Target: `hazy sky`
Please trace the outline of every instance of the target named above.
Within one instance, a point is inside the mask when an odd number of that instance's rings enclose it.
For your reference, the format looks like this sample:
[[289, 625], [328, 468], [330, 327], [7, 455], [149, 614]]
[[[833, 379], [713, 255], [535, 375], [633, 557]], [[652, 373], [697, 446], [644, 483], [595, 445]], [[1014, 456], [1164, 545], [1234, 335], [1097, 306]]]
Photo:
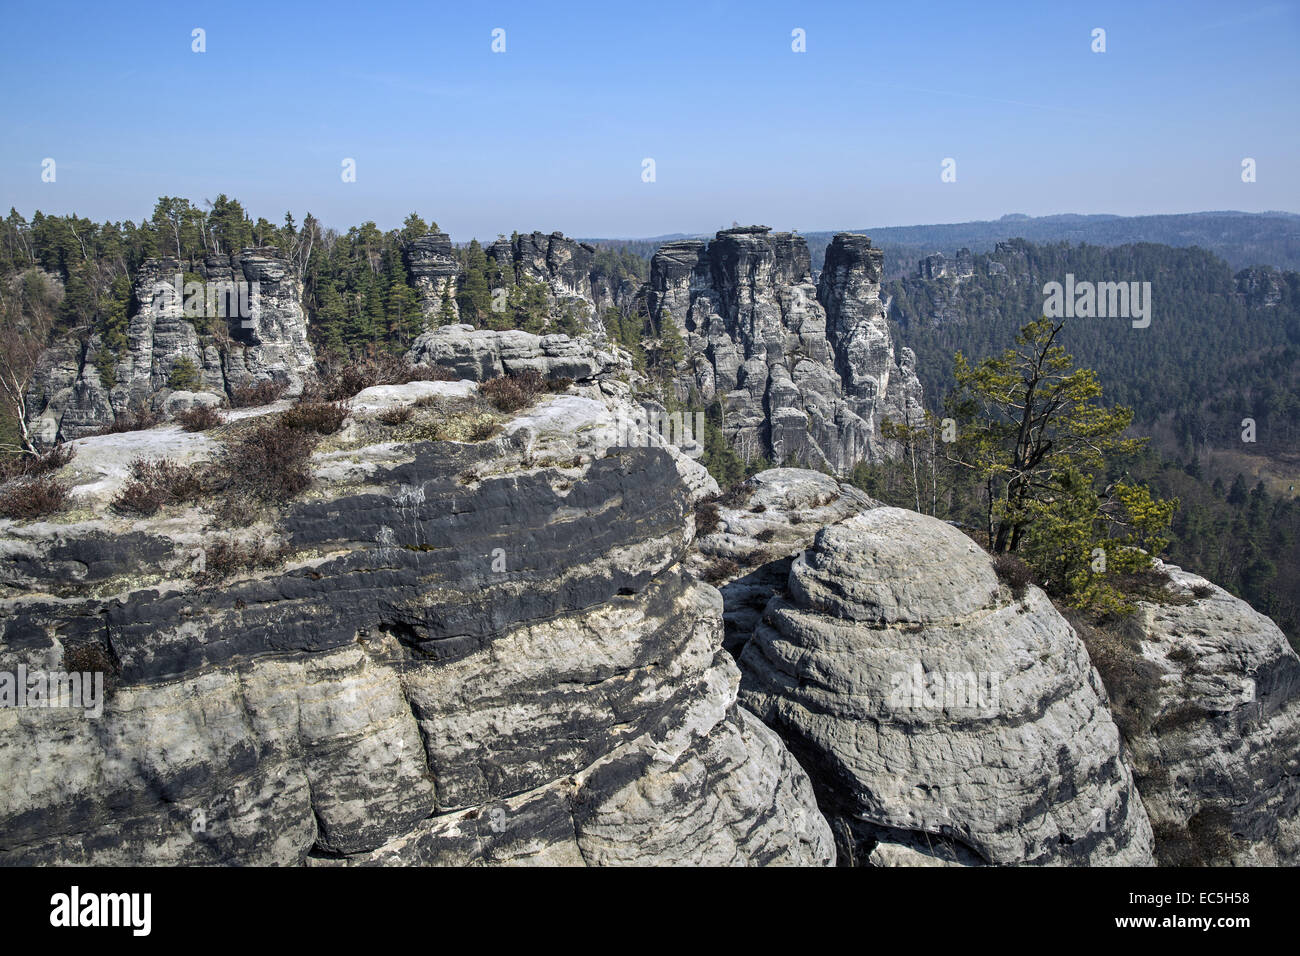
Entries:
[[[146, 218], [159, 195], [183, 195], [198, 203], [224, 192], [270, 220], [309, 212], [336, 228], [372, 219], [387, 230], [414, 209], [460, 240], [535, 229], [593, 238], [711, 231], [737, 221], [805, 231], [994, 218], [1006, 213], [1104, 212], [1130, 214], [1228, 209], [1300, 211], [1300, 15], [1294, 2], [973, 3], [534, 2], [310, 3], [3, 3], [0, 48], [5, 91], [0, 106], [0, 205], [101, 219]], [[1244, 157], [1257, 160], [1257, 182], [1241, 182]], [[945, 158], [956, 160], [956, 182], [940, 182]], [[341, 181], [343, 159], [356, 160], [356, 182]], [[194, 28], [206, 30], [206, 53], [192, 52]], [[1106, 52], [1092, 52], [1094, 27], [1105, 29]], [[806, 31], [806, 53], [791, 51], [794, 29]], [[495, 28], [505, 29], [505, 53], [491, 52]], [[55, 182], [41, 181], [45, 158], [55, 159]], [[655, 161], [655, 182], [641, 178], [645, 158]]]

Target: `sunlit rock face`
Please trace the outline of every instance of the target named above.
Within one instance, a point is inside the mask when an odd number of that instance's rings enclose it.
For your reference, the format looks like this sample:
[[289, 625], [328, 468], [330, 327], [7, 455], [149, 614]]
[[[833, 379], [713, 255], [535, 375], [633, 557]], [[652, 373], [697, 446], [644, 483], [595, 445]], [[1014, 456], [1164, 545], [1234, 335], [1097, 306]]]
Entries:
[[145, 260], [135, 276], [134, 299], [140, 308], [128, 319], [125, 347], [112, 352], [96, 333], [84, 344], [70, 340], [54, 346], [42, 356], [27, 397], [29, 427], [43, 445], [80, 438], [142, 408], [161, 412], [176, 408], [173, 393], [185, 392], [185, 406], [196, 401], [214, 403], [225, 399], [233, 389], [269, 380], [284, 385], [287, 394], [297, 394], [314, 365], [299, 284], [289, 264], [274, 248], [249, 248], [231, 256], [208, 256], [187, 282], [181, 261], [167, 258]]
[[914, 865], [920, 856], [955, 863], [1057, 865], [1151, 864], [1151, 828], [1128, 767], [1102, 685], [1076, 632], [1036, 587], [1017, 600], [1000, 585], [987, 555], [966, 536], [935, 518], [881, 506], [826, 527], [793, 563], [785, 591], [773, 595], [741, 655], [742, 702], [778, 731], [809, 772], [848, 862]]
[[821, 468], [843, 475], [859, 462], [884, 460], [893, 451], [880, 433], [882, 420], [909, 421], [921, 414], [921, 387], [914, 371], [914, 355], [905, 348], [896, 356], [879, 293], [882, 255], [865, 236], [838, 234], [829, 246], [820, 280], [814, 282], [807, 245], [803, 237], [755, 226], [720, 231], [712, 242], [689, 240], [667, 243], [654, 256], [646, 297], [652, 318], [675, 323], [686, 340], [686, 356], [678, 387], [683, 396], [723, 404], [723, 431], [742, 457]]
[[[481, 406], [475, 381], [378, 386], [355, 396], [347, 425], [316, 447], [310, 489], [269, 515], [233, 528], [212, 501], [168, 507], [152, 518], [127, 518], [107, 507], [135, 456], [199, 466], [219, 455], [224, 432], [190, 434], [175, 426], [83, 439], [61, 477], [73, 484], [73, 509], [51, 522], [0, 522], [0, 672], [59, 668], [69, 652], [108, 661], [117, 686], [96, 718], [71, 709], [0, 707], [0, 862], [116, 864], [831, 864], [835, 846], [805, 773], [776, 734], [737, 704], [738, 668], [722, 647], [722, 599], [683, 567], [693, 536], [692, 502], [718, 490], [705, 471], [655, 434], [635, 432], [636, 411], [614, 382], [588, 381], [505, 418], [491, 436], [473, 441], [427, 440], [378, 425], [376, 417], [399, 405], [443, 423]], [[217, 585], [195, 575], [196, 561], [224, 541], [275, 543], [281, 552], [271, 563], [239, 566]], [[285, 404], [241, 413], [271, 417]]]

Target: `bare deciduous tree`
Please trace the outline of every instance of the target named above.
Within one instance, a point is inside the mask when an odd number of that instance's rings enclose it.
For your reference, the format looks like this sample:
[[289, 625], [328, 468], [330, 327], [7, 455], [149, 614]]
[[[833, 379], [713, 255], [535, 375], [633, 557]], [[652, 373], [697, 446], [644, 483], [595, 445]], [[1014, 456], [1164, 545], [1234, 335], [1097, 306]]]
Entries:
[[6, 418], [12, 418], [17, 434], [17, 444], [4, 443], [5, 450], [35, 455], [39, 454], [27, 424], [27, 395], [40, 357], [45, 348], [56, 319], [59, 295], [56, 285], [38, 270], [30, 270], [0, 286], [0, 411]]

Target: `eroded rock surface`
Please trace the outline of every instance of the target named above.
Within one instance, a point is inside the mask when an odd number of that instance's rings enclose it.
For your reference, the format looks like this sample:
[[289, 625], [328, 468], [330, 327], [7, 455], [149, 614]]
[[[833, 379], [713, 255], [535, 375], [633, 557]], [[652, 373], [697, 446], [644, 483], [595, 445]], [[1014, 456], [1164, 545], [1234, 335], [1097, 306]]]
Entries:
[[469, 379], [480, 381], [503, 375], [534, 371], [546, 378], [569, 378], [582, 381], [631, 373], [631, 366], [625, 355], [613, 348], [584, 337], [572, 338], [563, 334], [536, 335], [519, 330], [494, 331], [458, 324], [433, 328], [418, 337], [407, 356], [412, 363], [438, 365], [449, 368]]
[[1156, 829], [1158, 851], [1167, 862], [1251, 865], [1295, 865], [1300, 862], [1300, 659], [1274, 622], [1205, 579], [1171, 565], [1163, 565], [1174, 580], [1169, 589], [1186, 603], [1141, 603], [1134, 623], [1140, 654], [1158, 668], [1151, 687], [1151, 720], [1129, 739], [1146, 806]]
[[212, 403], [224, 399], [232, 389], [270, 380], [284, 385], [288, 394], [297, 394], [314, 363], [299, 286], [288, 262], [272, 248], [256, 248], [231, 256], [209, 256], [202, 265], [201, 282], [187, 292], [185, 267], [176, 259], [150, 259], [142, 264], [135, 277], [134, 298], [139, 310], [129, 318], [125, 346], [115, 352], [95, 333], [84, 342], [67, 340], [44, 352], [27, 395], [28, 423], [35, 439], [44, 446], [85, 436], [142, 407], [160, 411], [176, 407], [170, 399], [177, 390], [198, 395], [183, 401]]
[[811, 775], [845, 854], [860, 862], [883, 844], [874, 862], [905, 860], [928, 842], [949, 845], [938, 858], [996, 864], [1150, 864], [1151, 829], [1121, 749], [1120, 735], [1108, 711], [1105, 691], [1080, 639], [1040, 591], [1031, 587], [1019, 601], [1001, 587], [986, 554], [960, 532], [933, 518], [882, 506], [823, 529], [791, 568], [787, 595], [774, 594], [757, 629], [741, 653], [742, 701], [781, 734]]
[[[313, 487], [270, 518], [236, 530], [223, 525], [214, 505], [173, 506], [146, 520], [121, 517], [102, 507], [105, 491], [79, 495], [75, 510], [49, 522], [0, 522], [0, 671], [61, 668], [65, 653], [94, 649], [115, 666], [117, 687], [97, 720], [67, 709], [0, 708], [0, 861], [7, 863], [626, 863], [831, 864], [834, 844], [807, 778], [776, 735], [736, 704], [738, 669], [722, 648], [719, 593], [683, 572], [692, 533], [690, 484], [717, 492], [700, 466], [649, 436], [629, 441], [626, 402], [597, 385], [543, 399], [482, 442], [391, 440], [368, 417], [397, 402], [445, 401], [450, 416], [477, 392], [467, 381], [373, 389], [357, 397], [353, 419], [316, 449]], [[272, 542], [284, 549], [267, 567], [250, 563], [214, 585], [195, 573], [196, 559], [235, 539]], [[166, 427], [144, 432], [156, 454], [172, 442], [191, 463], [203, 463], [222, 434], [196, 436]], [[86, 439], [65, 478], [113, 481], [114, 466], [96, 467], [99, 439]]]
[[725, 647], [737, 654], [754, 631], [772, 594], [785, 589], [793, 559], [811, 544], [818, 531], [880, 504], [852, 485], [819, 472], [802, 469], [777, 468], [757, 473], [716, 504], [717, 527], [697, 536], [692, 564], [718, 587], [724, 596]]
[[673, 321], [686, 339], [686, 359], [680, 386], [684, 398], [693, 391], [706, 401], [720, 400], [724, 406], [723, 432], [746, 461], [760, 455], [778, 463], [800, 463], [845, 474], [861, 461], [883, 461], [892, 451], [879, 432], [882, 420], [909, 421], [921, 413], [921, 388], [910, 349], [896, 355], [879, 295], [882, 255], [865, 236], [838, 234], [829, 246], [820, 280], [814, 283], [807, 244], [802, 237], [754, 226], [720, 231], [712, 242], [685, 240], [664, 244], [653, 259], [646, 301], [655, 322]]

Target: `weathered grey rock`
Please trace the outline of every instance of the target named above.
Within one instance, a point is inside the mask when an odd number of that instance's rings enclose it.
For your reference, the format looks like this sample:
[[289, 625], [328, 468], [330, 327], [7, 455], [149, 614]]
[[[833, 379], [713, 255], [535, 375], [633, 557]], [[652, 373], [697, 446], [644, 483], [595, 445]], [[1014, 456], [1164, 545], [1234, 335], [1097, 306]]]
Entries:
[[473, 328], [468, 325], [449, 325], [431, 329], [417, 338], [408, 354], [411, 363], [446, 366], [465, 378], [477, 381], [532, 370], [549, 379], [570, 378], [581, 383], [631, 372], [631, 365], [625, 355], [601, 342], [559, 334], [539, 336], [519, 330], [497, 331]]
[[[49, 522], [0, 522], [0, 671], [59, 667], [66, 650], [95, 644], [119, 666], [118, 688], [97, 720], [66, 710], [0, 707], [0, 862], [122, 864], [467, 862], [830, 864], [834, 845], [806, 776], [775, 735], [735, 704], [738, 671], [721, 646], [720, 598], [681, 569], [692, 536], [684, 468], [700, 468], [668, 447], [626, 437], [621, 399], [571, 394], [545, 398], [482, 443], [377, 440], [356, 417], [315, 452], [313, 488], [263, 522], [231, 530], [208, 504], [170, 508], [147, 520], [114, 515], [78, 487], [75, 510]], [[270, 567], [241, 567], [218, 586], [199, 586], [193, 562], [220, 540], [282, 542], [285, 556]], [[450, 416], [474, 400], [470, 382], [371, 391], [354, 414], [433, 396]], [[83, 439], [66, 480], [108, 483], [130, 434]], [[137, 434], [154, 447], [171, 442], [196, 464], [217, 453], [212, 438], [168, 426]]]
[[404, 251], [406, 264], [419, 296], [422, 310], [425, 316], [435, 320], [443, 314], [444, 304], [453, 317], [459, 317], [459, 309], [455, 297], [459, 287], [460, 265], [451, 242], [447, 234], [439, 232], [426, 234], [411, 241]]
[[1032, 588], [1017, 602], [1000, 586], [988, 556], [960, 532], [932, 518], [894, 508], [877, 508], [819, 531], [813, 546], [793, 562], [786, 595], [773, 595], [762, 621], [741, 654], [741, 701], [780, 733], [813, 778], [823, 810], [854, 836], [847, 853], [866, 860], [876, 844], [951, 843], [953, 859], [972, 858], [991, 864], [1147, 864], [1152, 861], [1150, 825], [1122, 754], [1119, 733], [1108, 711], [1104, 689], [1078, 636], [1040, 591]]
[[[820, 472], [800, 469], [777, 468], [760, 472], [745, 481], [725, 499], [717, 501], [718, 528], [711, 533], [697, 536], [691, 564], [700, 572], [709, 575], [724, 596], [724, 647], [737, 654], [753, 633], [772, 594], [785, 589], [793, 559], [811, 544], [818, 530], [880, 505], [857, 488]], [[710, 572], [723, 561], [735, 562], [736, 571], [715, 575]]]
[[802, 462], [844, 474], [860, 461], [882, 461], [892, 450], [879, 433], [882, 419], [909, 420], [921, 414], [920, 389], [910, 352], [897, 362], [879, 295], [881, 254], [866, 237], [840, 234], [831, 242], [819, 283], [814, 284], [807, 245], [802, 237], [753, 226], [720, 231], [711, 243], [689, 240], [665, 244], [653, 258], [646, 299], [655, 322], [673, 321], [686, 339], [687, 357], [678, 388], [684, 399], [693, 391], [707, 401], [721, 400], [725, 408], [723, 432], [746, 461], [762, 455], [776, 462]]
[[500, 238], [486, 248], [486, 252], [510, 283], [539, 282], [545, 285], [553, 299], [551, 309], [554, 318], [570, 311], [585, 335], [598, 339], [604, 338], [605, 332], [596, 304], [596, 296], [592, 284], [592, 267], [596, 247], [566, 237], [558, 231], [547, 235], [536, 231], [530, 234], [514, 234], [511, 239]]
[[1171, 565], [1162, 565], [1174, 580], [1169, 589], [1187, 604], [1140, 603], [1134, 625], [1141, 655], [1158, 667], [1159, 675], [1152, 685], [1151, 721], [1128, 739], [1144, 800], [1156, 832], [1158, 853], [1171, 862], [1252, 865], [1295, 865], [1300, 862], [1300, 659], [1274, 622], [1203, 578]]
[[[179, 295], [175, 288], [188, 266], [175, 259], [151, 259], [142, 264], [135, 278], [135, 298], [141, 307], [128, 321], [126, 347], [118, 354], [108, 353], [99, 335], [90, 335], [84, 346], [67, 341], [48, 350], [42, 357], [27, 397], [29, 427], [43, 445], [75, 439], [112, 423], [119, 416], [143, 407], [164, 410], [169, 404], [175, 373], [188, 364], [195, 380], [179, 389], [225, 395], [233, 388], [268, 379], [285, 384], [288, 394], [297, 394], [313, 364], [298, 280], [273, 248], [247, 249], [235, 256], [210, 256], [199, 268], [206, 283], [197, 299], [190, 300], [182, 280]], [[245, 289], [245, 313], [219, 293], [220, 288]], [[186, 314], [187, 299], [202, 315]], [[101, 374], [100, 367], [113, 369], [108, 383]]]

